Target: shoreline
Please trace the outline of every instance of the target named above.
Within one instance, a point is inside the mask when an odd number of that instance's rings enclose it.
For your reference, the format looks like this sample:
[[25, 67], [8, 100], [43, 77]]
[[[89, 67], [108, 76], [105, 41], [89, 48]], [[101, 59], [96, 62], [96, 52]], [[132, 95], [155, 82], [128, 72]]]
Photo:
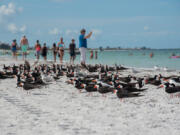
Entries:
[[[164, 69], [164, 67], [155, 66], [151, 68], [152, 67], [146, 67], [148, 68], [144, 67], [139, 67], [127, 66], [122, 64], [118, 64], [122, 66], [133, 70], [133, 69], [136, 70], [152, 71], [168, 72], [180, 72], [180, 69]], [[0, 61], [3, 60], [4, 60], [11, 61], [12, 65], [13, 64], [16, 63], [22, 63], [25, 62], [21, 59], [16, 60], [18, 61], [14, 60], [12, 62], [11, 59], [12, 58], [8, 58], [6, 57], [0, 56]], [[58, 62], [54, 63], [54, 61], [52, 60], [47, 60], [46, 62], [42, 59], [40, 59], [39, 62], [41, 63], [45, 63], [49, 62], [50, 64], [55, 63], [53, 64], [60, 64], [59, 61], [57, 60]], [[33, 62], [33, 63], [37, 61], [32, 58], [28, 58], [27, 61]], [[69, 64], [69, 62], [65, 61], [63, 61], [63, 64]], [[80, 64], [80, 62], [75, 62], [75, 65]], [[113, 66], [116, 64], [111, 64], [113, 65], [108, 65], [109, 66]], [[102, 65], [106, 65], [107, 64], [100, 64]], [[96, 64], [91, 64], [89, 65], [94, 65]], [[88, 63], [86, 64], [88, 65], [90, 64]], [[95, 63], [98, 64], [100, 63]]]

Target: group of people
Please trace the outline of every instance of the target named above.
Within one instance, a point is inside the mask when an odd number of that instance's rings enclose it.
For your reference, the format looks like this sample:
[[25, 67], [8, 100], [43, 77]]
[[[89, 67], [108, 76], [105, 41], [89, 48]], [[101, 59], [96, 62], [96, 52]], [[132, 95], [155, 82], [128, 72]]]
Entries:
[[[89, 34], [85, 35], [87, 30], [83, 29], [80, 31], [79, 42], [79, 49], [81, 56], [81, 64], [84, 65], [86, 64], [86, 55], [87, 43], [87, 39], [91, 37], [92, 33], [91, 31]], [[57, 54], [59, 57], [61, 65], [63, 63], [63, 59], [65, 46], [64, 42], [62, 37], [61, 36], [59, 43], [58, 41], [57, 46], [55, 42], [54, 44], [53, 42], [52, 49], [54, 60], [55, 63], [56, 61]], [[48, 49], [45, 42], [43, 45], [43, 47], [41, 47], [39, 40], [37, 40], [35, 45], [35, 49], [36, 51], [35, 55], [38, 61], [40, 57], [41, 54], [43, 56], [44, 60], [47, 60]], [[28, 38], [27, 40], [26, 36], [23, 36], [20, 42], [20, 47], [22, 52], [23, 58], [23, 60], [26, 59], [27, 55], [27, 51], [29, 47]], [[76, 48], [75, 39], [72, 39], [70, 44], [69, 45], [70, 63], [73, 64], [76, 57]], [[17, 61], [17, 55], [18, 45], [16, 41], [17, 40], [13, 40], [12, 45], [11, 43], [11, 47], [13, 58], [15, 58]], [[95, 58], [97, 58], [97, 52], [95, 52]], [[92, 58], [92, 54], [91, 52], [91, 56]]]

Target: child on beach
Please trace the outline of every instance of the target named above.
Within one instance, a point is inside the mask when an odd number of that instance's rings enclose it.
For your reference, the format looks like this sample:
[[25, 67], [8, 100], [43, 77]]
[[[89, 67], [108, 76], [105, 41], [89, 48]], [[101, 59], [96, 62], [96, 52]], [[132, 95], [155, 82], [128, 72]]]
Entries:
[[99, 58], [98, 57], [98, 53], [99, 52], [95, 51], [95, 59]]
[[15, 58], [17, 61], [17, 50], [18, 44], [17, 46], [16, 40], [13, 40], [11, 47], [13, 58]]
[[76, 48], [75, 41], [73, 38], [72, 41], [69, 46], [70, 60], [70, 64], [74, 64], [75, 56], [76, 58], [75, 51]]
[[154, 52], [150, 53], [150, 58], [154, 57], [154, 53], [152, 53]]
[[93, 50], [91, 50], [90, 55], [90, 59], [93, 59]]
[[63, 62], [64, 50], [65, 44], [64, 46], [63, 38], [60, 38], [60, 42], [58, 43], [58, 47], [60, 59], [60, 63], [62, 64]]
[[37, 40], [35, 45], [36, 55], [35, 53], [37, 60], [39, 60], [41, 50], [41, 46], [39, 42], [39, 40]]
[[56, 44], [57, 43], [53, 43], [53, 48], [52, 49], [54, 58], [54, 62], [56, 62], [57, 49]]
[[47, 56], [48, 50], [46, 46], [46, 43], [44, 43], [42, 50], [42, 55], [45, 61], [47, 60]]

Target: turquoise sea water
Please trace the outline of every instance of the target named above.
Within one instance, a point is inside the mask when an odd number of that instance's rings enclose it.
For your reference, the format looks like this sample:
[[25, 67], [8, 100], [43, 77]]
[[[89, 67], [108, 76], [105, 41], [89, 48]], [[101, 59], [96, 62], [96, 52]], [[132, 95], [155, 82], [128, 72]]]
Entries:
[[[144, 68], [152, 68], [157, 65], [160, 67], [167, 67], [170, 69], [180, 69], [180, 58], [174, 59], [169, 58], [174, 52], [176, 55], [180, 55], [180, 49], [176, 49], [176, 50], [171, 49], [171, 50], [166, 49], [164, 50], [126, 50], [108, 51], [98, 51], [98, 58], [99, 59], [95, 60], [96, 59], [90, 60], [90, 54], [88, 50], [87, 55], [87, 63], [96, 64], [94, 63], [108, 64], [106, 65], [121, 64], [127, 66], [133, 67]], [[28, 56], [28, 58], [33, 59], [35, 59], [35, 53], [33, 50]], [[66, 50], [64, 58], [65, 61], [69, 61], [69, 54]], [[52, 52], [49, 51], [48, 58], [48, 59], [52, 60], [53, 59]], [[77, 55], [75, 62], [75, 63], [79, 63], [80, 59], [80, 55]], [[152, 58], [149, 57], [149, 55], [152, 51], [154, 53], [154, 57]], [[11, 55], [5, 55], [5, 57], [11, 57]], [[2, 57], [2, 53], [0, 53], [0, 54]], [[19, 58], [21, 57], [20, 55]], [[57, 59], [58, 61], [58, 56]]]

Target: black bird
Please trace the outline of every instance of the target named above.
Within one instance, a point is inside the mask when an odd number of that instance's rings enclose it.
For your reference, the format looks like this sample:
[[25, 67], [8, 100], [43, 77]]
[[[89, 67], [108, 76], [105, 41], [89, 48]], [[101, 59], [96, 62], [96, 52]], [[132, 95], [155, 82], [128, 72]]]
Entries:
[[[168, 93], [173, 93], [180, 92], [180, 86], [176, 86], [173, 84], [166, 83], [164, 84], [165, 86], [165, 91]], [[171, 85], [173, 87], [168, 87]]]
[[120, 90], [115, 90], [115, 92], [118, 98], [123, 98], [136, 97], [140, 96], [140, 93], [131, 93], [124, 89], [118, 89]]
[[25, 82], [21, 82], [20, 84], [21, 88], [22, 86], [24, 90], [29, 90], [38, 88], [39, 90], [41, 87], [42, 86], [32, 84]]
[[85, 90], [88, 92], [97, 92], [97, 86], [94, 84], [85, 84]]
[[95, 86], [97, 87], [97, 91], [102, 94], [103, 94], [104, 97], [104, 94], [111, 92], [113, 93], [115, 89], [114, 87], [108, 85], [104, 85], [104, 86], [100, 83], [99, 83]]

